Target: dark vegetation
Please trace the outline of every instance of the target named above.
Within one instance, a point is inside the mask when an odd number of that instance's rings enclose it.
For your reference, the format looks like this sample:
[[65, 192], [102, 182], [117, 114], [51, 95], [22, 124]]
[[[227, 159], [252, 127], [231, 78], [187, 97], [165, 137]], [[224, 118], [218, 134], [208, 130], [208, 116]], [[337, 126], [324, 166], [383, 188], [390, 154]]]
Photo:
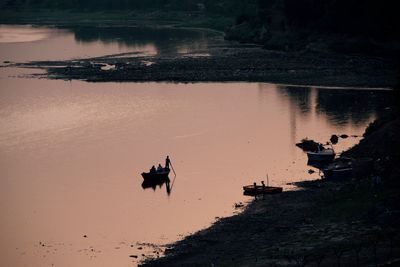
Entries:
[[378, 114], [378, 119], [377, 119], [369, 124], [365, 131], [364, 136], [364, 137], [368, 137], [386, 124], [400, 118], [400, 73], [398, 73], [397, 78], [397, 84], [394, 89], [394, 103], [391, 108], [383, 111]]
[[180, 15], [174, 18], [190, 16], [187, 25], [215, 28], [226, 32], [226, 38], [236, 40], [261, 44], [268, 49], [289, 50], [329, 51], [349, 53], [388, 54], [399, 51], [400, 27], [397, 21], [396, 0], [377, 1], [369, 0], [217, 0], [84, 0], [0, 0], [0, 10], [24, 11], [47, 10], [64, 10], [84, 12], [102, 11], [111, 12], [142, 12], [157, 11], [168, 12], [181, 11]]
[[173, 10], [195, 10], [199, 1], [189, 0], [116, 0], [86, 0], [82, 1], [76, 0], [2, 0], [0, 3], [3, 8], [15, 9], [19, 10], [28, 9], [64, 9], [77, 10], [96, 11], [129, 10], [159, 9], [166, 8]]
[[331, 51], [349, 53], [370, 53], [380, 54], [384, 52], [391, 53], [397, 49], [400, 36], [399, 26], [395, 26], [397, 14], [394, 1], [327, 0], [329, 1], [309, 0], [257, 0], [258, 8], [256, 14], [241, 14], [236, 21], [236, 25], [232, 26], [228, 32], [228, 38], [257, 42], [270, 49], [326, 51]]

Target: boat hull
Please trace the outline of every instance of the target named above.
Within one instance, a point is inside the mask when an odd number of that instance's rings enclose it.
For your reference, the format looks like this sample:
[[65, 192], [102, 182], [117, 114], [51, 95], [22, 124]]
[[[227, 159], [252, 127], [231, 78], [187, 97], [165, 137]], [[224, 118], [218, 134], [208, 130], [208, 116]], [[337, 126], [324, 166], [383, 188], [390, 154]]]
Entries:
[[330, 179], [339, 180], [344, 179], [351, 178], [353, 174], [353, 169], [350, 167], [346, 168], [328, 169], [323, 170], [324, 176], [326, 179]]
[[313, 152], [309, 152], [307, 153], [308, 159], [309, 161], [314, 162], [328, 162], [333, 160], [335, 156], [335, 154], [333, 153], [323, 153]]
[[148, 172], [146, 173], [144, 172], [141, 174], [144, 180], [147, 181], [162, 181], [168, 179], [168, 174], [169, 176], [170, 169], [165, 169], [162, 171], [158, 171], [154, 173]]

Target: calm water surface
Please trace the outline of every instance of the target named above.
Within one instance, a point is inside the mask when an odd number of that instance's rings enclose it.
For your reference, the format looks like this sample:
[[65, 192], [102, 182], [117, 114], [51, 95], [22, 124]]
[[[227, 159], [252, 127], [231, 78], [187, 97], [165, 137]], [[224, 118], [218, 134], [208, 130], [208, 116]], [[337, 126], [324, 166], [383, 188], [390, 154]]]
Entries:
[[[318, 173], [309, 175], [306, 155], [294, 145], [305, 137], [324, 142], [333, 134], [361, 135], [379, 110], [385, 109], [391, 92], [368, 90], [342, 90], [281, 86], [264, 83], [198, 83], [192, 84], [158, 83], [93, 83], [25, 78], [20, 75], [31, 71], [1, 67], [0, 72], [0, 228], [0, 266], [133, 266], [138, 261], [128, 255], [157, 255], [151, 244], [166, 244], [210, 225], [216, 218], [235, 214], [234, 203], [252, 200], [242, 195], [242, 186], [263, 180], [268, 172], [270, 184], [290, 188], [287, 183], [318, 178]], [[0, 44], [1, 60], [33, 60], [40, 57], [55, 59], [57, 55], [41, 53], [31, 57], [31, 49], [44, 49], [37, 42], [53, 47], [64, 38], [71, 38], [72, 32], [41, 28], [37, 34], [32, 33], [35, 28], [19, 27], [32, 35], [22, 33]], [[172, 186], [171, 193], [167, 194], [165, 185], [144, 190], [140, 174], [158, 162], [163, 163], [166, 155], [170, 155], [177, 174]], [[110, 44], [101, 39], [84, 43], [76, 38], [71, 40], [71, 52], [81, 46], [98, 46], [104, 54], [137, 51], [138, 46], [128, 44], [122, 48], [117, 40], [109, 51], [105, 51]], [[359, 138], [340, 139], [335, 148], [338, 153], [358, 142]], [[27, 58], [11, 51], [25, 51]], [[151, 41], [143, 41], [144, 53]], [[9, 42], [17, 39], [24, 39], [19, 42]]]
[[221, 35], [214, 32], [207, 32], [161, 27], [163, 28], [149, 27], [106, 27], [100, 28], [87, 26], [64, 28], [51, 28], [34, 26], [6, 25], [0, 25], [0, 65], [3, 61], [20, 62], [43, 60], [63, 60], [77, 58], [95, 57], [114, 54], [121, 54], [128, 53], [140, 56], [174, 55], [196, 51], [202, 56], [209, 46], [214, 46], [225, 44]]

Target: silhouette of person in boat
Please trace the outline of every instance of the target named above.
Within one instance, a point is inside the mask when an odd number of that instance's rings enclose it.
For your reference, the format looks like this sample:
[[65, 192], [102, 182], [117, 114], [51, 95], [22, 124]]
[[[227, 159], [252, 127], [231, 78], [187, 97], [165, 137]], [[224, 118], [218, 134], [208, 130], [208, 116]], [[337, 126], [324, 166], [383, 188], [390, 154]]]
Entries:
[[165, 161], [165, 168], [168, 169], [169, 169], [170, 161], [168, 154]]
[[160, 165], [162, 164], [158, 164], [157, 171], [157, 172], [161, 172], [165, 169]]
[[265, 199], [265, 195], [266, 187], [264, 181], [261, 181], [262, 185], [262, 189], [263, 199]]
[[156, 173], [156, 169], [154, 165], [153, 165], [150, 170], [150, 173]]

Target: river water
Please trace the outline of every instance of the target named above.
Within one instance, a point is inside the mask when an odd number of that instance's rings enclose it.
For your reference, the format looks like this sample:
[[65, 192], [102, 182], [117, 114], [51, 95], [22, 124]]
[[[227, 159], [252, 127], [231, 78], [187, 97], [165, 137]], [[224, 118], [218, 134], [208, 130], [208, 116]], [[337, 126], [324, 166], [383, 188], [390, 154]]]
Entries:
[[[242, 195], [242, 186], [265, 180], [268, 173], [270, 185], [282, 186], [287, 190], [294, 189], [288, 183], [319, 178], [318, 172], [309, 175], [306, 155], [294, 145], [305, 137], [322, 142], [327, 142], [332, 134], [348, 134], [349, 138], [340, 140], [334, 147], [338, 153], [358, 142], [365, 128], [376, 116], [377, 112], [386, 108], [391, 95], [390, 91], [317, 88], [241, 82], [229, 83], [93, 83], [31, 78], [28, 74], [39, 71], [4, 66], [0, 72], [0, 266], [135, 266], [143, 257], [161, 255], [158, 245], [167, 244], [210, 225], [219, 217], [235, 215], [234, 203], [246, 203], [252, 199]], [[161, 29], [123, 29], [118, 30], [85, 28], [71, 29], [42, 28], [27, 26], [0, 26], [0, 59], [3, 66], [13, 62], [78, 58], [132, 52], [148, 55], [195, 52], [224, 41], [217, 35], [209, 33]], [[167, 192], [165, 185], [143, 189], [141, 172], [146, 171], [154, 164], [163, 163], [166, 155], [170, 156], [177, 175], [171, 177], [171, 192]]]

